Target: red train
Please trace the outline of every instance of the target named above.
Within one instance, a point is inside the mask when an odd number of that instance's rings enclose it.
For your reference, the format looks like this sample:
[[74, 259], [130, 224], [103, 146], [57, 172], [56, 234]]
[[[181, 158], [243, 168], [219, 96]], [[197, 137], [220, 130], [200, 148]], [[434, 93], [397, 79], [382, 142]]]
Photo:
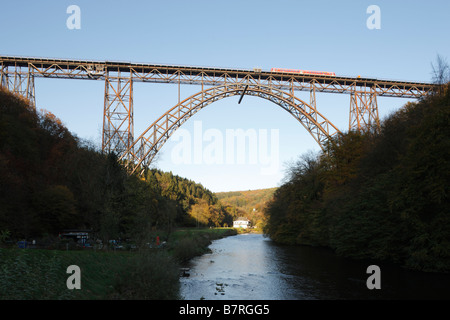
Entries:
[[273, 69], [272, 67], [271, 72], [288, 73], [308, 74], [313, 75], [336, 76], [334, 72], [313, 71], [302, 70], [294, 69], [292, 69], [274, 68]]

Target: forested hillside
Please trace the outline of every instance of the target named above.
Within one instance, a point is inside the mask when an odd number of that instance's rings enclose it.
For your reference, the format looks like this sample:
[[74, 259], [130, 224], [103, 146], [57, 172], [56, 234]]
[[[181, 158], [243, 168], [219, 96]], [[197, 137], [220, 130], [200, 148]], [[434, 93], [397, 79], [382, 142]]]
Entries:
[[172, 174], [171, 172], [165, 172], [155, 169], [146, 170], [144, 175], [148, 183], [155, 185], [162, 196], [178, 204], [180, 211], [176, 218], [177, 225], [182, 226], [211, 226], [215, 227], [224, 226], [231, 226], [233, 219], [229, 212], [232, 209], [224, 207], [214, 193], [195, 182]]
[[269, 188], [267, 189], [263, 189], [243, 191], [221, 192], [216, 194], [217, 197], [222, 204], [227, 207], [234, 218], [241, 217], [246, 217], [251, 221], [252, 225], [261, 228], [264, 224], [264, 209], [266, 205], [272, 198], [276, 188]]
[[128, 175], [114, 154], [104, 155], [88, 143], [77, 138], [52, 113], [45, 111], [37, 112], [29, 106], [27, 100], [0, 89], [0, 242], [36, 238], [54, 238], [64, 229], [90, 229], [102, 240], [133, 238], [136, 242], [147, 241], [151, 230], [163, 230], [170, 232], [175, 226], [210, 225], [218, 226], [229, 223], [233, 220], [222, 207], [213, 193], [195, 182], [157, 170], [146, 170], [144, 179]]
[[304, 155], [291, 169], [289, 181], [277, 190], [266, 211], [268, 221], [265, 231], [274, 241], [291, 244], [306, 244], [332, 247], [338, 254], [355, 258], [372, 258], [391, 261], [416, 270], [450, 272], [450, 213], [449, 196], [450, 174], [450, 93], [448, 84], [441, 92], [416, 103], [409, 103], [381, 123], [381, 132], [348, 132], [329, 142], [324, 153]]

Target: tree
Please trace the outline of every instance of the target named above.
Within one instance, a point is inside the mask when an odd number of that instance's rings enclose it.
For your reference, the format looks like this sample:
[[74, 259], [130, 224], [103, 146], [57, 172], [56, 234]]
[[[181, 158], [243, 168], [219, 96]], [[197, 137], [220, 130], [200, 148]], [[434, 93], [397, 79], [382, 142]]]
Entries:
[[[415, 270], [450, 272], [450, 204], [448, 190], [450, 182], [450, 92], [447, 85], [439, 92], [414, 103], [408, 103], [403, 108], [384, 120], [379, 133], [363, 133], [353, 132], [345, 133], [331, 141], [324, 152], [317, 158], [307, 156], [292, 167], [288, 181], [275, 192], [273, 200], [266, 206], [267, 224], [264, 230], [274, 241], [291, 244], [318, 244], [330, 247], [337, 253], [347, 257], [384, 260], [394, 262]], [[440, 61], [440, 71], [446, 69]]]
[[449, 65], [444, 57], [437, 55], [436, 60], [436, 64], [431, 63], [432, 71], [432, 82], [438, 85], [443, 85], [449, 82], [450, 80], [450, 69]]
[[34, 200], [34, 207], [39, 218], [38, 224], [39, 222], [42, 233], [49, 233], [56, 234], [63, 229], [77, 228], [79, 223], [78, 215], [76, 211], [74, 197], [71, 191], [66, 186], [60, 185], [47, 187], [49, 188], [36, 194]]

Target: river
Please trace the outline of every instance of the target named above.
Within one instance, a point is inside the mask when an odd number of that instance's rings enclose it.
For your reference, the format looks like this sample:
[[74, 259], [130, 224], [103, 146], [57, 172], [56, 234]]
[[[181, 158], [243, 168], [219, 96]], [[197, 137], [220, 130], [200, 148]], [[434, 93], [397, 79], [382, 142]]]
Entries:
[[[450, 275], [425, 273], [406, 270], [398, 266], [372, 261], [356, 261], [337, 256], [330, 249], [305, 246], [281, 246], [260, 234], [241, 234], [213, 241], [210, 247], [212, 252], [193, 259], [189, 262], [190, 276], [181, 278], [181, 296], [187, 300], [311, 300], [364, 299], [450, 299]], [[368, 289], [366, 283], [371, 274], [366, 273], [368, 265], [377, 264], [380, 268], [381, 289]]]

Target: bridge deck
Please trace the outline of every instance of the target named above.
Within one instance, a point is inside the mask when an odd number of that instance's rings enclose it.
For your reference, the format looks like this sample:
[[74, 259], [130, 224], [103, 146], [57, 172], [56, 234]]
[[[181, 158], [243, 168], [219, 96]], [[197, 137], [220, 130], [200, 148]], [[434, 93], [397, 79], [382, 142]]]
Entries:
[[117, 76], [126, 77], [127, 72], [134, 79], [132, 81], [174, 83], [205, 85], [216, 85], [228, 83], [243, 83], [247, 82], [269, 86], [273, 86], [280, 89], [301, 90], [309, 90], [313, 88], [320, 92], [349, 93], [356, 91], [373, 91], [380, 96], [408, 97], [415, 98], [425, 95], [432, 90], [434, 84], [423, 82], [400, 81], [353, 77], [310, 75], [290, 73], [278, 73], [265, 70], [257, 71], [249, 69], [237, 69], [191, 66], [149, 64], [113, 61], [80, 60], [22, 57], [0, 56], [1, 72], [6, 73], [17, 72], [17, 70], [9, 72], [9, 68], [26, 68], [33, 71], [34, 76], [60, 78], [93, 79], [103, 79], [107, 76], [112, 77]]

